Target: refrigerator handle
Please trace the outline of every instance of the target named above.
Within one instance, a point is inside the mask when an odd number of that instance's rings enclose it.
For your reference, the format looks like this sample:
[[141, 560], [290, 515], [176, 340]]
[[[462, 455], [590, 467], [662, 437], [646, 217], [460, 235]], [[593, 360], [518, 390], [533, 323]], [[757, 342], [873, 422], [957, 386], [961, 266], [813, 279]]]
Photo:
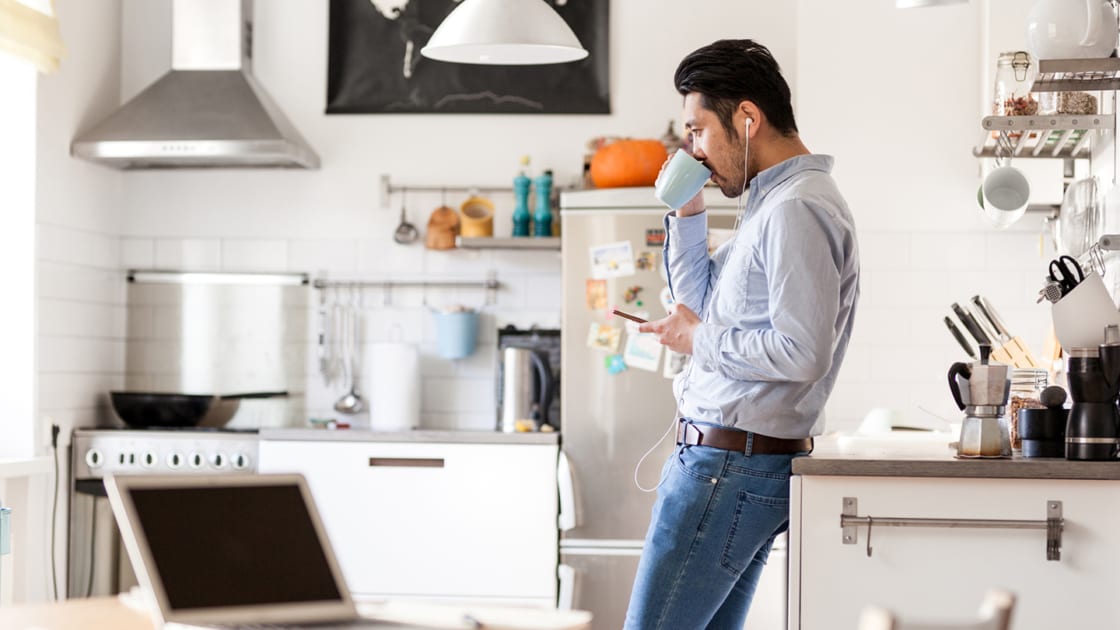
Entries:
[[559, 496], [558, 530], [567, 531], [575, 528], [578, 524], [575, 501], [574, 482], [569, 460], [562, 449], [559, 453], [557, 472], [557, 481]]
[[560, 564], [557, 569], [557, 573], [559, 585], [558, 590], [557, 609], [562, 610], [572, 610], [574, 605], [574, 597], [576, 582], [576, 571], [572, 566], [564, 564]]

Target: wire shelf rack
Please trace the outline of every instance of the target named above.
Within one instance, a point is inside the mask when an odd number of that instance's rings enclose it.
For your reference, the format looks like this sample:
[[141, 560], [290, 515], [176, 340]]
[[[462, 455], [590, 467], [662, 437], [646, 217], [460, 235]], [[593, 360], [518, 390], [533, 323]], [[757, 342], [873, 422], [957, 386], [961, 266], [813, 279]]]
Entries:
[[972, 150], [975, 157], [997, 157], [997, 152], [1000, 148], [1000, 136], [1010, 143], [1010, 158], [1090, 158], [1093, 131], [1114, 129], [1115, 115], [1098, 115], [1010, 116], [987, 116], [982, 121], [983, 130], [978, 143]]

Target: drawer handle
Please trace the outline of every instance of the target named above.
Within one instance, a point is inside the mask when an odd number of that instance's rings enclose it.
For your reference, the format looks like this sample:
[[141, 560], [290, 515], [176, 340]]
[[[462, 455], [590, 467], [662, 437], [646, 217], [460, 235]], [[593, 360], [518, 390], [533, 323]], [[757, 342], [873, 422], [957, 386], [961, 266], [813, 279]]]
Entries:
[[863, 525], [867, 527], [866, 551], [869, 558], [872, 554], [870, 539], [872, 525], [902, 527], [978, 528], [993, 529], [1038, 529], [1047, 531], [1046, 555], [1048, 561], [1060, 561], [1061, 541], [1064, 524], [1061, 501], [1046, 501], [1047, 518], [1043, 520], [958, 519], [950, 518], [905, 518], [857, 516], [858, 500], [853, 497], [843, 497], [841, 523], [843, 544], [850, 545], [857, 544], [858, 538], [857, 527]]
[[443, 458], [398, 458], [376, 457], [369, 457], [369, 467], [396, 467], [419, 468], [442, 468], [445, 466]]

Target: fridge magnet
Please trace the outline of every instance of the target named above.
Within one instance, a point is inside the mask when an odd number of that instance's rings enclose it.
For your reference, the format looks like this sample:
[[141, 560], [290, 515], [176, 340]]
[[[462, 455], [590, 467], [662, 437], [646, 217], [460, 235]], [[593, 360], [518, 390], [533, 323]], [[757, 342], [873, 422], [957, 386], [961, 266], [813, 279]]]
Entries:
[[658, 370], [663, 346], [661, 344], [657, 336], [651, 333], [640, 333], [628, 335], [623, 357], [627, 365], [636, 368], [655, 372]]
[[597, 279], [603, 279], [634, 275], [635, 270], [633, 253], [630, 240], [610, 243], [590, 247], [591, 265], [591, 277]]
[[610, 0], [549, 0], [540, 3], [540, 10], [559, 15], [590, 54], [583, 60], [550, 66], [528, 65], [523, 66], [447, 63], [423, 57], [420, 53], [438, 27], [462, 0], [331, 0], [327, 30], [326, 114], [610, 114]]
[[659, 299], [662, 306], [667, 314], [671, 314], [671, 308], [674, 302], [673, 296], [669, 286], [665, 286], [659, 293]]
[[622, 356], [617, 354], [612, 354], [605, 357], [604, 364], [609, 375], [614, 375], [626, 370], [627, 366]]
[[590, 326], [587, 342], [588, 347], [612, 353], [617, 352], [621, 336], [621, 329], [615, 327], [607, 324], [592, 322]]
[[624, 292], [623, 298], [626, 304], [630, 304], [637, 301], [637, 306], [642, 306], [641, 301], [638, 301], [639, 294], [643, 289], [643, 287], [635, 285], [627, 288]]
[[656, 266], [658, 255], [656, 251], [652, 250], [646, 250], [639, 253], [639, 254], [635, 261], [635, 265], [638, 270], [644, 271], [651, 270]]
[[604, 310], [607, 306], [607, 285], [605, 280], [599, 279], [587, 279], [585, 289], [586, 303], [589, 310]]
[[726, 242], [730, 241], [735, 232], [733, 229], [721, 228], [709, 228], [708, 233], [708, 251], [710, 255], [717, 249]]
[[666, 233], [664, 229], [647, 229], [645, 240], [647, 246], [654, 247], [660, 247], [664, 245], [666, 238]]

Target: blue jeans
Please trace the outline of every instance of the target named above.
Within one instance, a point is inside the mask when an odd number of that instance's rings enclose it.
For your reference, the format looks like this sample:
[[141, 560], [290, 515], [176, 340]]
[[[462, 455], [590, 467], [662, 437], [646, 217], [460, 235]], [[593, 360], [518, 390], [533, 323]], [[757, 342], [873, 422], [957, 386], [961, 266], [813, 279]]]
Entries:
[[798, 455], [746, 454], [702, 446], [678, 446], [664, 466], [661, 485], [653, 510], [626, 618], [625, 630], [741, 629], [774, 538], [788, 528], [791, 460]]

